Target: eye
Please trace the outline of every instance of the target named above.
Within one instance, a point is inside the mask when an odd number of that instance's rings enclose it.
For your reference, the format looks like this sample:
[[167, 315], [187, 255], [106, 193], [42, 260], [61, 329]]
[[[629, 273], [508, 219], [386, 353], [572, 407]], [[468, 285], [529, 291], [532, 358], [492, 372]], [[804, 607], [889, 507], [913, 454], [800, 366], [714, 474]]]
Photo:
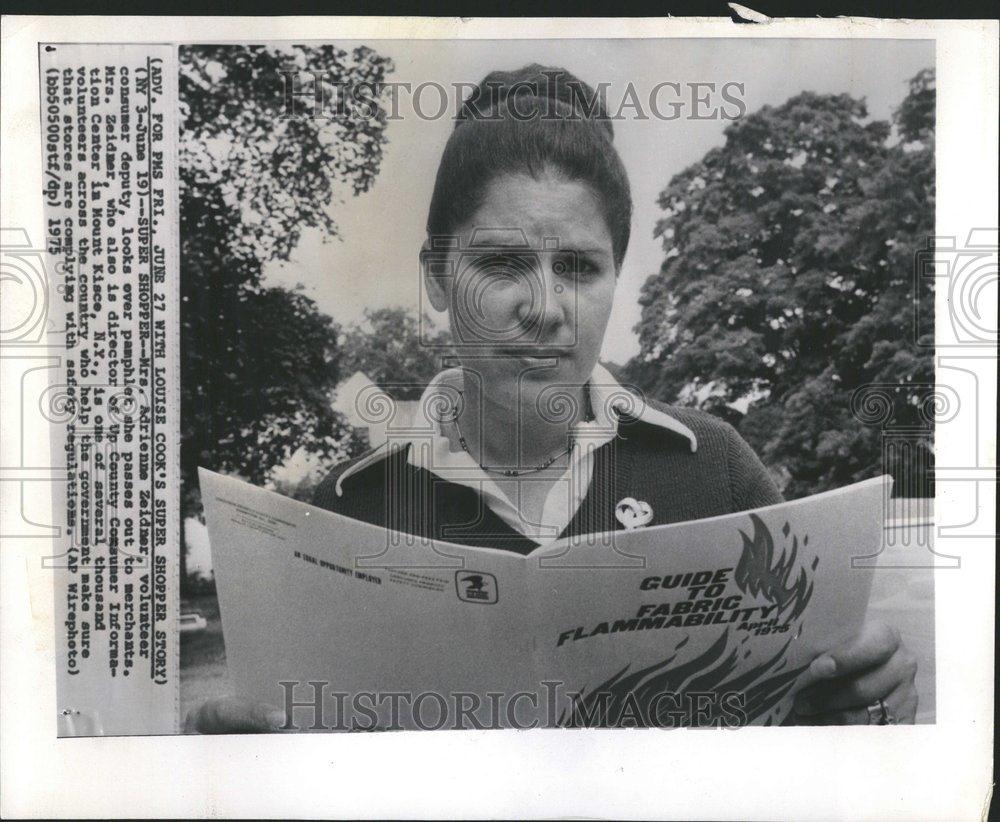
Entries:
[[553, 262], [553, 271], [555, 275], [572, 279], [583, 278], [593, 278], [601, 273], [601, 267], [586, 254], [567, 252], [558, 256]]
[[534, 272], [537, 262], [533, 256], [520, 254], [490, 253], [470, 258], [467, 271], [475, 276], [475, 280], [481, 284], [493, 287], [506, 287], [534, 280], [536, 276]]

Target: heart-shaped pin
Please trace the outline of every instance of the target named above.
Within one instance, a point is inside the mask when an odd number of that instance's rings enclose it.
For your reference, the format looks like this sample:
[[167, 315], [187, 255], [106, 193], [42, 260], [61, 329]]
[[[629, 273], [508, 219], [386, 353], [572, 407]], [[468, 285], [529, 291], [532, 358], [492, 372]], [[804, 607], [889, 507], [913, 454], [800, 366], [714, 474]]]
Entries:
[[618, 521], [628, 530], [639, 528], [648, 524], [653, 519], [653, 512], [651, 507], [647, 502], [628, 497], [618, 502], [615, 509], [615, 515]]

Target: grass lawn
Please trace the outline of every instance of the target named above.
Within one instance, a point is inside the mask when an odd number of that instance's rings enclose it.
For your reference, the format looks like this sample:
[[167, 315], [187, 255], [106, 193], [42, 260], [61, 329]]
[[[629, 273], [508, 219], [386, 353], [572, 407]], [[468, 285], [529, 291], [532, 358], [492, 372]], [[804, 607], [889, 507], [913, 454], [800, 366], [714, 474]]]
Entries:
[[217, 599], [213, 593], [184, 599], [181, 608], [182, 613], [200, 613], [208, 623], [204, 631], [180, 634], [180, 695], [182, 724], [189, 711], [209, 698], [229, 694], [232, 690], [227, 671], [225, 648]]

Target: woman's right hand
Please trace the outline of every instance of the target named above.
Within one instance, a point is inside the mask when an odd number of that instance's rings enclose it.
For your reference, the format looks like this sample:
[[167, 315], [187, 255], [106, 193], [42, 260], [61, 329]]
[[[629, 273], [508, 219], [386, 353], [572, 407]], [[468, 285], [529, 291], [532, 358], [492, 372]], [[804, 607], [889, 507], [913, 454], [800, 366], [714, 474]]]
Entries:
[[189, 712], [186, 718], [184, 728], [185, 733], [217, 734], [222, 733], [273, 733], [281, 730], [286, 718], [283, 710], [272, 705], [232, 696], [208, 699], [199, 707]]

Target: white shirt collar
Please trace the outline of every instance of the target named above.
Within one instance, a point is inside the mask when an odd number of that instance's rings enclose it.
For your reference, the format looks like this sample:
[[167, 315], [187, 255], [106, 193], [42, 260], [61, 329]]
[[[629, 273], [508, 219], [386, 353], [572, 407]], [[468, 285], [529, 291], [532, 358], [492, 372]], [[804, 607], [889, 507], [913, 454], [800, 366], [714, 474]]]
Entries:
[[[490, 476], [463, 450], [452, 451], [449, 438], [440, 431], [440, 413], [456, 401], [463, 386], [462, 368], [451, 368], [438, 373], [428, 385], [418, 403], [412, 421], [397, 430], [389, 429], [387, 439], [367, 455], [341, 474], [336, 483], [336, 494], [342, 496], [342, 485], [348, 478], [403, 448], [409, 448], [408, 463], [426, 469], [452, 482], [472, 486], [491, 497], [498, 497], [501, 504], [508, 501]], [[571, 464], [617, 436], [620, 415], [625, 414], [651, 425], [666, 429], [687, 439], [693, 453], [697, 448], [697, 438], [691, 429], [667, 413], [653, 407], [642, 397], [626, 389], [602, 365], [596, 364], [588, 384], [594, 420], [574, 424], [572, 431], [575, 445], [586, 444], [585, 448], [573, 448]]]

